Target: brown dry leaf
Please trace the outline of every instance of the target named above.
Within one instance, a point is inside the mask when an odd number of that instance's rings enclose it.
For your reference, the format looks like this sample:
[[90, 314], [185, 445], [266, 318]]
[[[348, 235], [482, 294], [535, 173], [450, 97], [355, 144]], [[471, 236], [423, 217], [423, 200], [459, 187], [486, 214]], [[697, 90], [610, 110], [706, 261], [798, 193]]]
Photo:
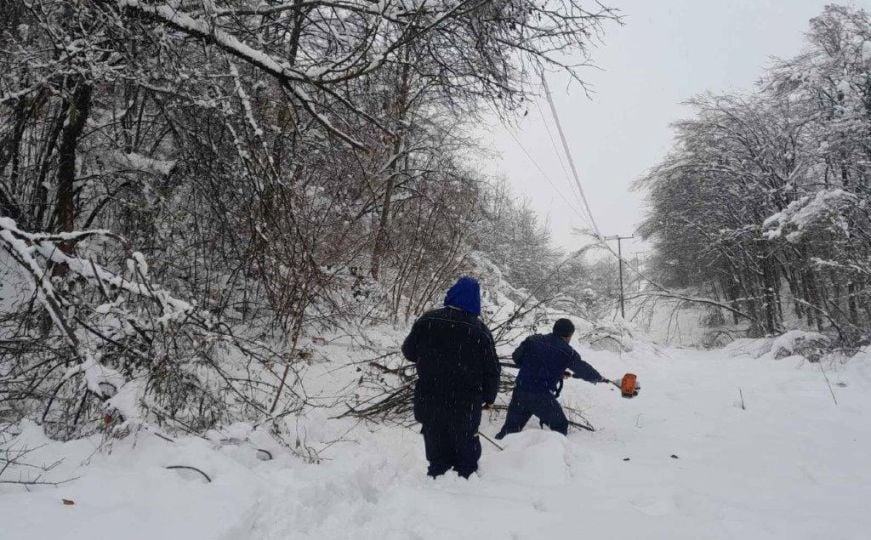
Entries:
[[63, 504], [66, 505], [70, 506], [75, 504], [76, 503], [72, 500], [68, 499], [63, 498], [65, 499], [62, 499]]

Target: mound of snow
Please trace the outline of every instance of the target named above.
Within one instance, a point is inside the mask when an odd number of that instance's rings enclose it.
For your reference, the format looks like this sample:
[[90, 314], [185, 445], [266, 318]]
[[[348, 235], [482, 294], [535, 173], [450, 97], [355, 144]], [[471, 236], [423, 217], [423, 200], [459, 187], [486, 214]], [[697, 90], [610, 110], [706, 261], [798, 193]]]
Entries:
[[723, 349], [726, 353], [733, 357], [746, 356], [753, 358], [759, 358], [769, 353], [775, 338], [739, 338], [726, 345]]
[[799, 330], [792, 330], [778, 337], [772, 342], [770, 351], [774, 358], [779, 359], [787, 356], [796, 355], [800, 355], [810, 360], [818, 360], [821, 355], [822, 350], [829, 341], [827, 337], [818, 333]]

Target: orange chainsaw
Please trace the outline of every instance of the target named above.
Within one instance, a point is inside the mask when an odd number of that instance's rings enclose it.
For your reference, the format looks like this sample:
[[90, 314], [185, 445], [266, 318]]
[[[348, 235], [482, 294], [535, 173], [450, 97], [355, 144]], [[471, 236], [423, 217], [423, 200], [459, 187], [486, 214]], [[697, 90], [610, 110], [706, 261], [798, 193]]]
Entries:
[[636, 375], [632, 373], [627, 373], [618, 381], [613, 381], [606, 379], [603, 381], [614, 385], [620, 389], [622, 397], [627, 398], [632, 398], [638, 395], [641, 388], [641, 386], [637, 379]]

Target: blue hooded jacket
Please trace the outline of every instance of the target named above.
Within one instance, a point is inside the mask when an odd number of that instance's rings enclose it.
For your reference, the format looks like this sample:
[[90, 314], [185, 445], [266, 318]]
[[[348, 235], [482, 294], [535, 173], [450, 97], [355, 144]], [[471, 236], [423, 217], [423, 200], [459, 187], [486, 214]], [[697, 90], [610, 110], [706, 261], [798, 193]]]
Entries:
[[448, 290], [443, 305], [460, 309], [478, 317], [481, 312], [480, 286], [478, 281], [473, 278], [467, 276], [463, 276]]
[[562, 338], [553, 333], [546, 335], [536, 334], [525, 339], [512, 355], [513, 361], [520, 368], [516, 380], [516, 388], [525, 392], [557, 394], [559, 384], [562, 379], [565, 369], [573, 372], [572, 376], [593, 383], [603, 382], [603, 378], [597, 370], [581, 359], [580, 355]]

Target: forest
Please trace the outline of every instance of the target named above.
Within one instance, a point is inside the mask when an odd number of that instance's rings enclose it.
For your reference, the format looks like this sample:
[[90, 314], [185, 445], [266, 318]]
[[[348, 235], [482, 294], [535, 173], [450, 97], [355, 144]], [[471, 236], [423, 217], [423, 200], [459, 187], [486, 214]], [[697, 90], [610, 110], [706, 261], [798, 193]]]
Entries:
[[723, 313], [748, 327], [752, 336], [775, 335], [796, 326], [830, 332], [842, 346], [851, 347], [868, 343], [871, 320], [871, 50], [871, 19], [865, 10], [830, 5], [810, 23], [805, 50], [793, 58], [777, 61], [763, 74], [755, 90], [736, 94], [706, 94], [691, 100], [694, 116], [676, 123], [676, 142], [670, 154], [636, 185], [648, 194], [651, 210], [639, 229], [656, 246], [650, 269], [665, 286], [694, 289], [723, 302]]

